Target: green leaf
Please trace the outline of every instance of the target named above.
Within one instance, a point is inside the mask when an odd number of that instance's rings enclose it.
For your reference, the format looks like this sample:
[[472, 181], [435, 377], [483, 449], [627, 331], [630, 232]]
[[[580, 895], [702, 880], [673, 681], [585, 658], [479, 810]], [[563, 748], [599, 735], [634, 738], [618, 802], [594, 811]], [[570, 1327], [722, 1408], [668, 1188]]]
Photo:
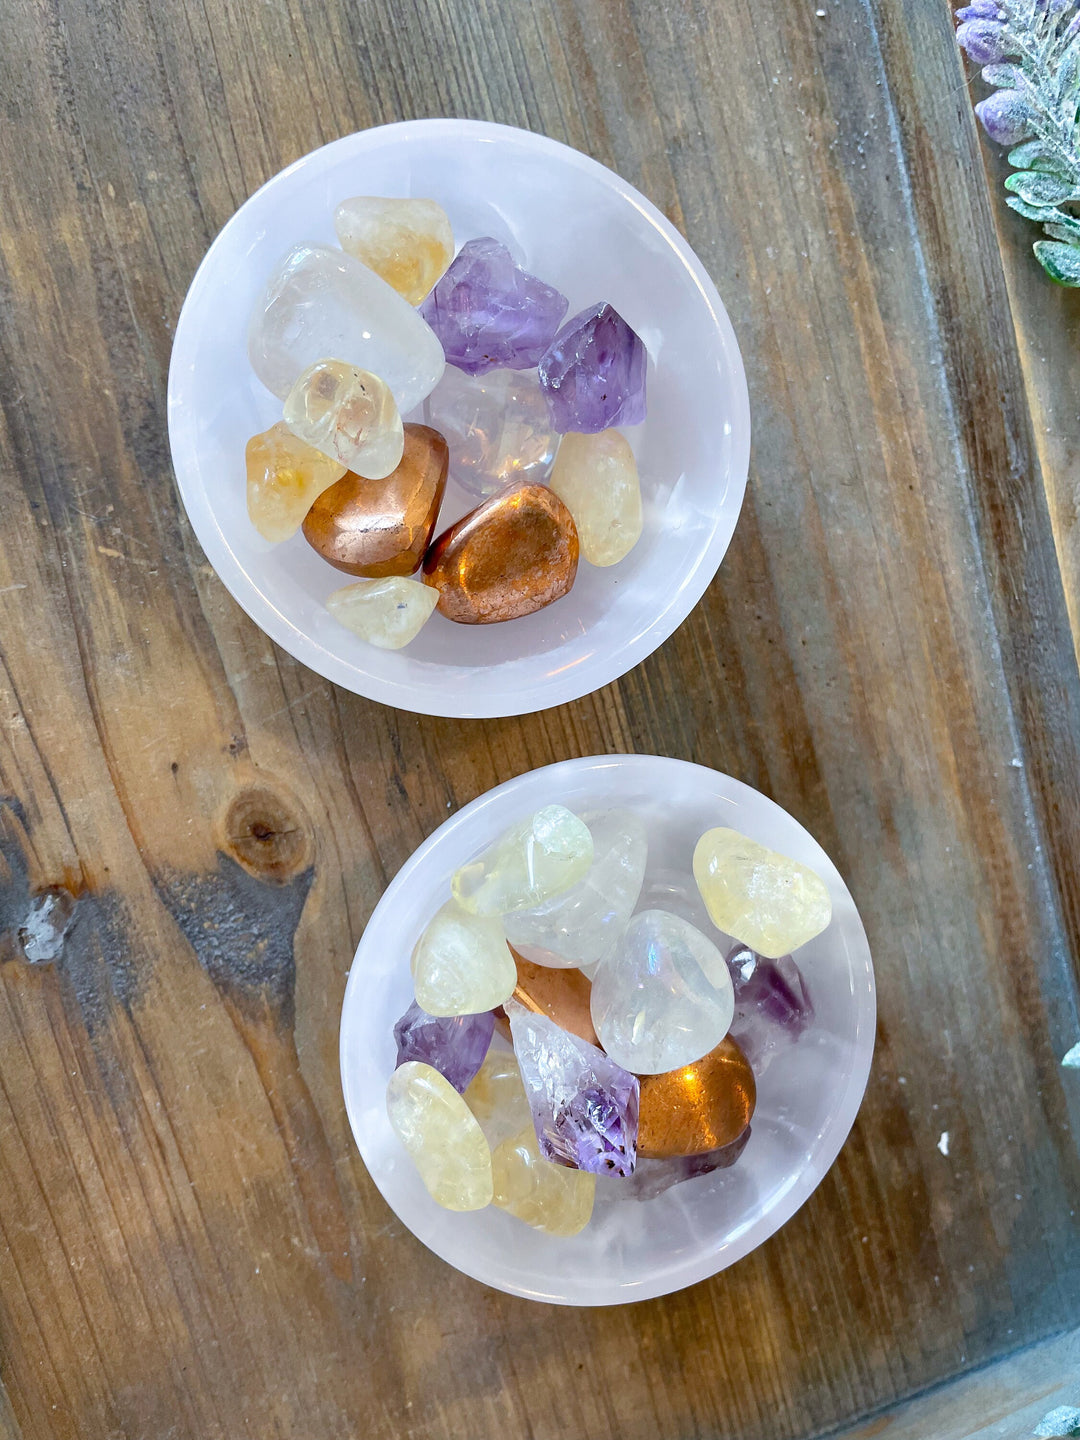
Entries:
[[1008, 176], [1005, 181], [1006, 188], [1017, 194], [1030, 205], [1039, 206], [1052, 206], [1068, 200], [1079, 198], [1072, 184], [1064, 181], [1055, 176], [1032, 171], [1020, 171]]
[[1073, 245], [1080, 243], [1080, 223], [1073, 221], [1069, 224], [1050, 222], [1043, 223], [1045, 233], [1055, 239]]
[[1058, 63], [1055, 83], [1056, 101], [1059, 106], [1068, 105], [1075, 109], [1077, 85], [1080, 78], [1080, 36], [1071, 43]]
[[1080, 286], [1080, 248], [1071, 244], [1046, 241], [1037, 241], [1033, 247], [1036, 258], [1053, 280], [1063, 285], [1073, 287]]
[[987, 84], [1000, 88], [1016, 89], [1025, 87], [1025, 77], [1019, 66], [1008, 63], [995, 63], [983, 67], [981, 73], [982, 77]]
[[1064, 181], [1072, 178], [1064, 161], [1039, 138], [1024, 143], [1010, 151], [1008, 158], [1010, 164], [1017, 170], [1029, 170], [1059, 175]]
[[1045, 223], [1055, 219], [1063, 213], [1052, 206], [1033, 206], [1018, 198], [1011, 196], [1006, 199], [1006, 204], [1025, 218], [1041, 223]]

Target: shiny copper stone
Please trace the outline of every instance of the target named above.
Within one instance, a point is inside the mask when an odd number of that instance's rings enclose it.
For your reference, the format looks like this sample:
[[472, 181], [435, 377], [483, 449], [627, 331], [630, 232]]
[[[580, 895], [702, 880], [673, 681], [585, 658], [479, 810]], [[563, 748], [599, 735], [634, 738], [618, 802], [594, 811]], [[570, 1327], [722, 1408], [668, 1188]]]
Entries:
[[467, 624], [491, 623], [517, 618], [542, 608], [567, 594], [575, 581], [580, 544], [572, 515], [557, 495], [544, 485], [527, 484], [497, 493], [440, 535], [432, 544], [424, 561], [424, 581], [440, 591], [439, 609], [448, 619]]
[[731, 1143], [742, 1133], [752, 1116], [756, 1102], [756, 1087], [751, 1067], [737, 1044], [727, 1037], [715, 1049], [694, 1064], [664, 1073], [640, 1076], [640, 1098], [638, 1155], [649, 1159], [699, 1154]]
[[439, 432], [421, 424], [405, 424], [402, 462], [384, 480], [365, 479], [350, 471], [318, 497], [303, 522], [303, 533], [313, 548], [334, 567], [351, 575], [373, 578], [410, 575], [418, 569], [433, 535], [446, 484], [449, 456], [447, 442]]
[[[544, 967], [528, 961], [510, 946], [518, 970], [518, 982], [512, 997], [534, 1013], [545, 1015], [566, 1030], [593, 1045], [600, 1046], [590, 1015], [591, 982], [580, 970]], [[501, 1031], [509, 1038], [509, 1023], [500, 1009], [495, 1015]]]

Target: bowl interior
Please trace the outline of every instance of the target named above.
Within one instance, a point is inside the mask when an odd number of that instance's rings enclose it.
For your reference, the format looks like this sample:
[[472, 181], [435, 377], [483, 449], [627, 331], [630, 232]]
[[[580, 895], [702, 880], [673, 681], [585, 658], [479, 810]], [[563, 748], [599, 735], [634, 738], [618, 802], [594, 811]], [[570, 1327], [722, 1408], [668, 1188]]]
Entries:
[[[647, 655], [685, 618], [712, 577], [734, 530], [747, 473], [749, 426], [745, 381], [734, 335], [715, 289], [688, 245], [653, 205], [602, 165], [546, 137], [478, 122], [437, 120], [401, 123], [352, 135], [308, 155], [277, 176], [244, 204], [215, 241], [193, 282], [178, 324], [169, 381], [170, 436], [179, 488], [201, 544], [233, 596], [272, 637], [315, 670], [354, 691], [413, 710], [462, 716], [522, 713], [578, 697], [615, 678]], [[435, 197], [449, 212], [457, 241], [488, 234], [506, 243], [522, 264], [566, 293], [572, 314], [598, 300], [609, 299], [643, 338], [649, 351], [649, 419], [625, 432], [637, 454], [647, 514], [643, 539], [627, 559], [609, 571], [582, 565], [572, 594], [549, 609], [509, 624], [461, 627], [436, 615], [407, 651], [379, 652], [337, 625], [324, 609], [325, 597], [347, 579], [324, 563], [299, 535], [278, 547], [261, 540], [246, 516], [243, 458], [246, 439], [280, 419], [281, 405], [256, 379], [245, 356], [249, 313], [274, 266], [293, 244], [306, 240], [334, 244], [333, 212], [340, 199], [362, 194]], [[452, 485], [440, 524], [449, 523], [476, 503]]]
[[[865, 933], [850, 894], [824, 851], [794, 819], [758, 792], [712, 770], [659, 756], [618, 756], [570, 761], [528, 773], [482, 796], [440, 827], [410, 858], [378, 904], [357, 950], [346, 991], [341, 1030], [342, 1079], [350, 1121], [365, 1163], [386, 1200], [419, 1239], [460, 1270], [500, 1289], [535, 1299], [582, 1305], [619, 1303], [664, 1294], [709, 1276], [740, 1258], [777, 1229], [810, 1194], [832, 1163], [851, 1127], [865, 1088], [873, 1046], [875, 1009], [873, 972]], [[692, 849], [704, 829], [727, 824], [812, 867], [829, 886], [835, 913], [828, 930], [796, 954], [815, 1008], [815, 1021], [796, 1044], [779, 1052], [761, 1078], [750, 1142], [735, 1167], [677, 1185], [652, 1202], [620, 1199], [618, 1180], [599, 1181], [594, 1218], [580, 1235], [567, 1239], [544, 1236], [494, 1208], [469, 1214], [451, 1214], [433, 1203], [387, 1121], [383, 1095], [397, 1056], [391, 1028], [413, 999], [408, 957], [427, 920], [448, 896], [450, 874], [509, 825], [557, 799], [576, 811], [622, 805], [638, 810], [649, 826], [650, 856], [640, 908], [658, 903], [681, 912], [727, 949], [700, 907], [690, 872]]]

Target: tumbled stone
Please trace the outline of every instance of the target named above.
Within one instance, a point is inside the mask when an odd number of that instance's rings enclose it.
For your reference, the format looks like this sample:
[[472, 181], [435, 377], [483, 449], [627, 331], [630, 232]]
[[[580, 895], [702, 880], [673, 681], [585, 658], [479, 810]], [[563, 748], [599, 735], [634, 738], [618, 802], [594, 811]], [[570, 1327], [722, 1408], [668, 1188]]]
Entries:
[[601, 1051], [565, 1031], [550, 1020], [510, 1001], [507, 1006], [515, 1052], [528, 1098], [541, 1153], [548, 1160], [598, 1174], [625, 1176], [632, 1174], [636, 1160], [639, 1093], [639, 1081]]
[[764, 957], [775, 960], [811, 940], [829, 925], [833, 909], [827, 886], [812, 870], [731, 829], [722, 827], [707, 831], [696, 844], [693, 861], [695, 881], [715, 926]]
[[706, 1055], [691, 1064], [667, 1072], [640, 1075], [639, 1155], [653, 1157], [699, 1154], [728, 1145], [740, 1135], [752, 1117], [756, 1102], [755, 1074], [740, 1046], [728, 1035]]
[[447, 437], [451, 452], [451, 477], [469, 494], [481, 500], [510, 485], [546, 481], [560, 439], [551, 424], [547, 404], [535, 373], [500, 369], [473, 378], [454, 366], [448, 366], [439, 384], [425, 402], [425, 419]]
[[360, 196], [339, 203], [334, 216], [335, 231], [343, 249], [374, 271], [411, 305], [418, 306], [451, 262], [454, 252], [454, 239], [449, 219], [443, 207], [433, 200], [418, 198], [392, 198]]
[[517, 1133], [527, 1124], [531, 1125], [531, 1112], [516, 1058], [512, 1050], [502, 1050], [491, 1047], [465, 1094], [465, 1098], [492, 1146]]
[[428, 1064], [439, 1071], [459, 1093], [464, 1093], [478, 1072], [489, 1048], [494, 1029], [495, 1017], [493, 1011], [444, 1017], [431, 1016], [414, 1001], [394, 1026], [398, 1065], [414, 1060]]
[[440, 343], [421, 316], [374, 271], [339, 248], [303, 243], [293, 248], [272, 274], [251, 318], [248, 341], [249, 358], [258, 378], [283, 401], [303, 371], [320, 359], [331, 357], [380, 376], [392, 392], [399, 411], [407, 414], [433, 390], [446, 364]]
[[569, 511], [557, 496], [544, 485], [526, 485], [494, 495], [444, 532], [432, 543], [424, 562], [424, 581], [438, 590], [440, 613], [461, 624], [487, 624], [522, 617], [557, 601], [571, 590], [577, 572], [579, 548], [577, 533]]
[[568, 305], [562, 293], [517, 266], [505, 246], [489, 236], [467, 241], [419, 311], [441, 341], [447, 362], [474, 376], [495, 368], [532, 369], [552, 340]]
[[302, 440], [334, 458], [359, 475], [372, 480], [388, 477], [402, 461], [404, 442], [402, 421], [390, 390], [378, 376], [336, 360], [323, 359], [302, 372], [284, 403], [284, 420], [289, 429]]
[[278, 422], [266, 431], [252, 437], [246, 445], [247, 510], [252, 523], [264, 538], [275, 543], [287, 540], [296, 532], [311, 506], [321, 493], [336, 482], [346, 470], [341, 463], [315, 449], [295, 436], [284, 422]]
[[545, 391], [553, 424], [560, 433], [576, 432], [595, 433], [619, 425], [632, 425], [644, 421], [646, 414], [646, 350], [640, 338], [610, 304], [601, 303], [573, 317], [562, 328], [538, 363], [539, 379]]
[[[562, 1028], [593, 1045], [599, 1044], [591, 1016], [591, 980], [579, 969], [553, 968], [526, 959], [511, 946], [517, 969], [517, 981], [512, 998], [527, 1009], [550, 1018]], [[496, 1024], [509, 1037], [509, 1021], [497, 1013]]]
[[430, 1196], [442, 1207], [456, 1211], [479, 1210], [491, 1202], [493, 1194], [491, 1152], [480, 1126], [463, 1098], [435, 1068], [418, 1061], [409, 1061], [394, 1070], [387, 1087], [386, 1104], [390, 1123], [413, 1161]]
[[790, 955], [773, 960], [762, 957], [744, 945], [730, 952], [726, 959], [734, 987], [735, 1007], [730, 1036], [740, 1044], [757, 1076], [762, 1074], [776, 1052], [797, 1041], [811, 1023], [815, 1012], [800, 969]]
[[368, 577], [412, 574], [418, 569], [432, 537], [445, 490], [449, 451], [443, 435], [425, 425], [404, 425], [404, 450], [400, 464], [383, 480], [370, 480], [349, 472], [319, 496], [304, 519], [303, 532], [309, 544], [332, 566], [347, 573]]
[[414, 639], [435, 610], [435, 598], [429, 588], [418, 581], [400, 576], [392, 576], [379, 579], [361, 580], [332, 592], [326, 601], [326, 609], [340, 624], [367, 642], [383, 649], [396, 650], [404, 647]]
[[596, 969], [592, 991], [592, 1017], [602, 1046], [616, 1062], [637, 1074], [658, 1074], [692, 1064], [717, 1046], [729, 1030], [734, 1006], [732, 984], [724, 959], [715, 945], [686, 920], [659, 909], [635, 914], [620, 939], [613, 955]]
[[620, 1189], [620, 1195], [642, 1201], [654, 1199], [675, 1185], [734, 1165], [745, 1149], [752, 1133], [749, 1125], [737, 1138], [725, 1146], [695, 1155], [675, 1156], [662, 1159], [640, 1159], [633, 1175]]
[[417, 1002], [430, 1014], [440, 1016], [471, 1014], [494, 1009], [509, 998], [516, 982], [516, 968], [499, 919], [468, 912], [452, 900], [443, 905], [428, 924], [414, 949], [411, 964]]
[[[570, 888], [584, 875], [593, 859], [593, 839], [586, 824], [562, 805], [548, 805], [504, 832], [490, 847], [458, 869], [451, 878], [451, 891], [459, 906], [476, 916], [500, 916], [536, 905]], [[514, 988], [512, 980], [507, 994]]]
[[646, 827], [640, 817], [627, 809], [588, 813], [582, 817], [593, 838], [593, 863], [583, 878], [573, 889], [530, 909], [519, 911], [505, 919], [507, 938], [524, 957], [544, 966], [592, 967], [611, 954], [634, 909], [642, 886], [648, 854]]
[[493, 1204], [534, 1228], [552, 1235], [567, 1237], [580, 1233], [592, 1215], [596, 1184], [595, 1174], [554, 1164], [542, 1155], [531, 1121], [515, 1135], [500, 1143], [492, 1154]]
[[582, 556], [589, 564], [604, 567], [616, 564], [626, 556], [640, 538], [643, 527], [643, 510], [636, 462], [630, 444], [617, 430], [609, 429], [596, 434], [566, 434], [561, 441], [549, 483], [573, 515], [578, 532]]

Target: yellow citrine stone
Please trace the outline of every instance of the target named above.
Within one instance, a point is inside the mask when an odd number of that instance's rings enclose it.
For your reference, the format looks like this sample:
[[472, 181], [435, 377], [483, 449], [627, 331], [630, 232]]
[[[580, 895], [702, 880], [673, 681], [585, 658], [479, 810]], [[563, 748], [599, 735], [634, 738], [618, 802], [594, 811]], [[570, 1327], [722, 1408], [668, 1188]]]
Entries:
[[492, 1048], [485, 1057], [479, 1070], [465, 1091], [465, 1100], [480, 1124], [490, 1143], [494, 1145], [532, 1124], [531, 1113], [517, 1061], [512, 1051]]
[[428, 1192], [438, 1204], [453, 1211], [473, 1211], [490, 1204], [493, 1194], [491, 1150], [479, 1124], [463, 1098], [437, 1069], [421, 1062], [409, 1061], [398, 1067], [391, 1076], [386, 1095], [387, 1112], [391, 1124], [414, 1163]]
[[451, 878], [452, 895], [460, 906], [474, 915], [499, 916], [539, 905], [574, 886], [589, 871], [593, 858], [593, 839], [588, 828], [581, 819], [561, 805], [550, 805], [506, 831], [496, 842], [476, 858], [458, 869]]
[[589, 1221], [593, 1209], [596, 1181], [595, 1174], [551, 1163], [541, 1155], [532, 1123], [497, 1146], [492, 1157], [493, 1183], [493, 1203], [532, 1227], [553, 1235], [567, 1237], [579, 1233]]
[[341, 462], [348, 469], [367, 479], [384, 479], [400, 466], [404, 451], [404, 427], [391, 390], [380, 377], [339, 360], [327, 358], [314, 363], [300, 374], [284, 403], [284, 421], [295, 436]]
[[638, 541], [643, 530], [643, 510], [637, 466], [630, 444], [618, 430], [610, 429], [590, 434], [571, 432], [562, 437], [548, 484], [570, 511], [578, 531], [582, 557], [593, 566], [607, 567], [623, 559]]
[[467, 1014], [479, 1014], [502, 1005], [512, 993], [517, 982], [517, 970], [500, 921], [496, 918], [468, 913], [452, 900], [442, 906], [425, 928], [413, 952], [411, 966], [417, 1003], [430, 1015], [442, 1017]]
[[407, 577], [389, 576], [383, 578], [362, 580], [333, 591], [326, 601], [326, 608], [340, 624], [372, 645], [389, 650], [401, 649], [413, 640], [433, 613], [438, 600], [437, 592], [420, 582]]
[[812, 870], [729, 828], [715, 828], [702, 835], [694, 851], [693, 867], [696, 883], [714, 925], [760, 955], [772, 960], [788, 954], [819, 934], [829, 925], [833, 908], [826, 884]]
[[251, 522], [264, 538], [275, 543], [289, 539], [297, 531], [315, 500], [345, 474], [345, 466], [298, 438], [284, 422], [278, 422], [266, 431], [252, 437], [246, 445], [247, 507]]
[[334, 219], [336, 233], [343, 249], [374, 271], [412, 305], [419, 305], [445, 270], [454, 256], [454, 240], [449, 218], [441, 205], [431, 199], [372, 197], [361, 196], [345, 200], [337, 208]]

